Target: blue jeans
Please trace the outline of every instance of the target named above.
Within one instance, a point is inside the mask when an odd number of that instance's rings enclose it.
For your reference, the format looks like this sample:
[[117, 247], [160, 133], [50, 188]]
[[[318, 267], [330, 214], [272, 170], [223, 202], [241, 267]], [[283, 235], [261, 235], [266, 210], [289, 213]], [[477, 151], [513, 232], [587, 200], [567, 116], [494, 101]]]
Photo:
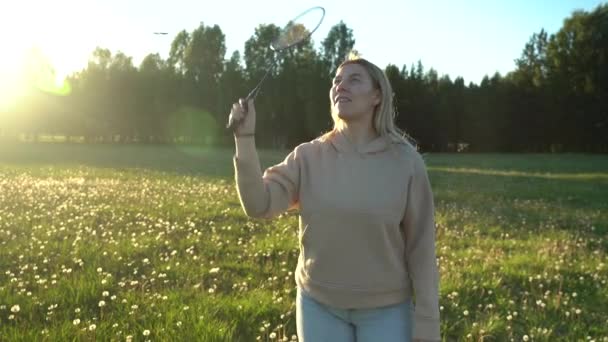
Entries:
[[375, 342], [379, 341], [394, 342], [407, 342], [412, 340], [412, 305], [410, 300], [394, 305], [369, 309], [337, 309], [318, 302], [298, 288], [296, 302], [296, 318], [299, 341], [308, 342]]

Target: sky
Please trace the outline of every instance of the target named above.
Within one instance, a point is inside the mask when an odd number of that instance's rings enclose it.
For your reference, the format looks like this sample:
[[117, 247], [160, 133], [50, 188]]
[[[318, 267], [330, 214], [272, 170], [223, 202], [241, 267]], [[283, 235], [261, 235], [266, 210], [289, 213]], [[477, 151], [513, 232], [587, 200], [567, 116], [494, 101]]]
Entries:
[[[132, 57], [136, 67], [148, 53], [159, 53], [163, 58], [167, 57], [173, 37], [181, 30], [192, 31], [202, 23], [207, 26], [218, 24], [226, 36], [227, 58], [236, 50], [243, 51], [245, 41], [253, 35], [256, 25], [273, 23], [281, 27], [290, 19], [311, 6], [323, 6], [326, 11], [325, 19], [312, 38], [317, 46], [325, 37], [332, 26], [342, 21], [354, 31], [355, 47], [363, 57], [383, 68], [390, 64], [409, 67], [420, 59], [427, 71], [431, 66], [441, 75], [447, 74], [453, 79], [460, 75], [467, 82], [479, 83], [484, 76], [499, 72], [504, 75], [515, 68], [514, 59], [519, 57], [525, 44], [533, 34], [543, 28], [550, 34], [559, 31], [564, 19], [577, 9], [590, 11], [603, 2], [594, 0], [455, 0], [449, 1], [379, 0], [367, 1], [303, 0], [299, 1], [277, 0], [210, 1], [200, 0], [19, 0], [1, 0], [3, 5], [0, 15], [0, 79], [8, 79], [24, 60], [25, 51], [34, 47], [49, 59], [59, 74], [64, 75], [83, 69], [96, 46], [107, 48], [114, 52], [121, 51]], [[0, 80], [0, 93], [11, 87], [6, 82], [3, 89]], [[154, 35], [156, 31], [169, 32], [166, 36]]]

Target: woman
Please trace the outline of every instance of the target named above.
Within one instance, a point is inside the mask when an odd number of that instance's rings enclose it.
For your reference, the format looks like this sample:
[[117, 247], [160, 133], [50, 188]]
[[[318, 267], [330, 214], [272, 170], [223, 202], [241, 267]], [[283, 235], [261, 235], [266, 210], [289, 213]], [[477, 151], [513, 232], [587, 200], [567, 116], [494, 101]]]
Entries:
[[248, 216], [270, 218], [290, 209], [300, 209], [299, 243], [300, 254], [294, 278], [298, 287], [296, 309], [298, 335], [301, 341], [439, 341], [438, 275], [435, 250], [435, 233], [433, 197], [424, 161], [416, 150], [395, 127], [391, 85], [383, 71], [368, 61], [360, 58], [350, 58], [338, 67], [330, 92], [331, 110], [335, 128], [321, 137], [298, 146], [280, 164], [270, 167], [262, 174], [254, 140], [255, 126], [255, 104], [250, 100], [246, 116], [242, 100], [233, 106], [230, 119], [241, 121], [235, 130], [236, 152], [234, 162], [238, 191], [242, 206]]

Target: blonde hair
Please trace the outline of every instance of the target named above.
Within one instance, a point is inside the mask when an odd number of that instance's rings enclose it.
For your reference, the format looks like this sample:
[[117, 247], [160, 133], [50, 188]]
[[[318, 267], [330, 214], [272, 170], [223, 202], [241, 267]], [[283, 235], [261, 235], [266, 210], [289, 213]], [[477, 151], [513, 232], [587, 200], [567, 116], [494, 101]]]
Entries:
[[[379, 135], [384, 136], [395, 142], [409, 144], [416, 149], [416, 144], [414, 139], [395, 125], [395, 120], [396, 112], [393, 101], [394, 94], [389, 80], [385, 73], [377, 66], [365, 59], [361, 58], [356, 51], [351, 51], [347, 57], [338, 67], [338, 69], [350, 64], [357, 64], [362, 66], [370, 76], [375, 88], [380, 90], [381, 94], [381, 101], [379, 105], [375, 107], [373, 115], [372, 124], [374, 129]], [[332, 118], [334, 122], [334, 126], [332, 130], [322, 135], [321, 139], [325, 140], [334, 134], [336, 130], [341, 129], [344, 125], [344, 121], [340, 118], [332, 110]]]

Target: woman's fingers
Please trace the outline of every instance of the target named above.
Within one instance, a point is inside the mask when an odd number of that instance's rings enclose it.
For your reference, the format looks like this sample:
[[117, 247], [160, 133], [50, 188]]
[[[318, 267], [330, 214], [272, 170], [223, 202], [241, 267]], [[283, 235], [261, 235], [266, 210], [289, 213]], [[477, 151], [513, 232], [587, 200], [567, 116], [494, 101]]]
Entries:
[[233, 118], [233, 119], [238, 121], [241, 120], [244, 115], [243, 116], [243, 111], [241, 105], [234, 103], [232, 109], [231, 114]]
[[240, 98], [236, 103], [233, 103], [229, 116], [228, 121], [228, 127], [232, 127], [234, 130], [239, 131], [253, 132], [255, 129], [255, 112], [254, 103], [252, 99], [248, 100], [244, 98]]

